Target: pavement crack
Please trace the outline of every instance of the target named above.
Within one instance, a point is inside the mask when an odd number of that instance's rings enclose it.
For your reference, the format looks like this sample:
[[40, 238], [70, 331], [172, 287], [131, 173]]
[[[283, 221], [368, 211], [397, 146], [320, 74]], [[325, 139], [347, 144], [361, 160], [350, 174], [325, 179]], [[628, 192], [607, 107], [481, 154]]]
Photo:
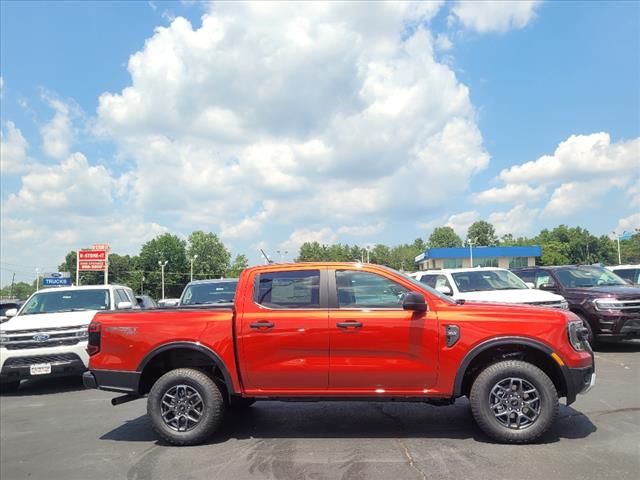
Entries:
[[397, 438], [396, 440], [402, 448], [405, 458], [406, 456], [408, 466], [423, 480], [427, 480], [427, 476], [416, 464], [407, 446], [402, 440]]

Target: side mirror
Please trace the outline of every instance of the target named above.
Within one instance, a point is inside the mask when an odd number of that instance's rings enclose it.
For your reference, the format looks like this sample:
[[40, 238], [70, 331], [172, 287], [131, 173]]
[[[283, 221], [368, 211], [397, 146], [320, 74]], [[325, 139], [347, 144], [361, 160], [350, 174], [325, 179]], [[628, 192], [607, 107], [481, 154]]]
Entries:
[[10, 318], [16, 316], [18, 309], [14, 308], [10, 309], [9, 309], [5, 312], [5, 316]]
[[452, 291], [450, 287], [445, 285], [441, 285], [436, 288], [437, 291], [446, 295], [452, 295]]
[[117, 308], [118, 310], [125, 309], [132, 309], [133, 307], [131, 302], [127, 301], [122, 301], [117, 304]]
[[427, 306], [424, 295], [418, 292], [412, 291], [406, 294], [403, 301], [403, 310], [410, 310], [419, 312], [423, 312], [427, 311]]
[[555, 291], [556, 289], [555, 285], [554, 284], [546, 283], [545, 284], [541, 284], [538, 288], [542, 290], [551, 291]]
[[535, 289], [535, 284], [532, 282], [525, 282], [525, 285], [530, 289]]

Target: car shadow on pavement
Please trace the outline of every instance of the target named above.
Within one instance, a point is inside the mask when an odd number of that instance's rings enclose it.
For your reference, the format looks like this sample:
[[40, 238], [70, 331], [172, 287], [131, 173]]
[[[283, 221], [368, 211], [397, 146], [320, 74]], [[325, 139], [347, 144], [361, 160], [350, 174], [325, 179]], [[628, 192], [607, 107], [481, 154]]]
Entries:
[[[454, 406], [438, 407], [417, 403], [373, 402], [282, 402], [272, 401], [258, 402], [252, 408], [228, 411], [219, 431], [206, 444], [222, 444], [229, 439], [308, 438], [418, 438], [471, 439], [484, 443], [495, 443], [474, 424], [467, 399], [459, 399]], [[595, 425], [583, 414], [570, 407], [561, 406], [558, 421], [537, 443], [553, 443], [563, 439], [585, 438], [597, 430]], [[166, 445], [155, 433], [147, 416], [142, 415], [102, 435], [101, 440], [155, 442], [159, 445]]]
[[82, 377], [78, 376], [70, 376], [66, 377], [60, 377], [36, 379], [30, 379], [22, 381], [17, 391], [13, 392], [2, 392], [2, 397], [17, 397], [42, 395], [64, 393], [75, 391], [84, 390], [85, 388], [82, 381]]
[[595, 350], [595, 353], [615, 353], [636, 352], [640, 352], [640, 340], [633, 340], [631, 341], [625, 341], [616, 343], [612, 343], [600, 342]]

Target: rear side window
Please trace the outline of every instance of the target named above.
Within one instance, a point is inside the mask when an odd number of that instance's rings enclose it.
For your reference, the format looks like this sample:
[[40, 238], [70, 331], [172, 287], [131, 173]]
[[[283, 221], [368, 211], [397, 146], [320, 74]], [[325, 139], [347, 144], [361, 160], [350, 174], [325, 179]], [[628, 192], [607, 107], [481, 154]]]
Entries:
[[271, 308], [280, 309], [295, 309], [320, 308], [320, 270], [299, 270], [297, 271], [268, 272], [258, 275], [254, 296], [254, 301], [258, 304]]

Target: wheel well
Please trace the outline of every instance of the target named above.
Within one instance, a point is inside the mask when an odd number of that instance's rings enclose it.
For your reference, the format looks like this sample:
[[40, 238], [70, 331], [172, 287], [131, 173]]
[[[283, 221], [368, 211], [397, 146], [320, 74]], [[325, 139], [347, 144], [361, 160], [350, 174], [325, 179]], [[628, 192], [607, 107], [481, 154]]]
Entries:
[[225, 397], [228, 393], [226, 383], [223, 373], [212, 358], [206, 354], [198, 350], [182, 347], [178, 347], [163, 351], [154, 356], [144, 367], [141, 373], [139, 384], [139, 393], [144, 394], [148, 393], [153, 385], [161, 376], [170, 371], [179, 368], [194, 368], [208, 373], [222, 390]]
[[510, 344], [491, 347], [479, 353], [471, 362], [465, 370], [462, 382], [461, 394], [469, 396], [472, 384], [481, 371], [493, 364], [503, 360], [521, 360], [535, 365], [547, 374], [554, 384], [559, 396], [566, 396], [567, 390], [563, 375], [559, 365], [555, 362], [551, 356], [541, 350], [531, 346], [519, 344]]

